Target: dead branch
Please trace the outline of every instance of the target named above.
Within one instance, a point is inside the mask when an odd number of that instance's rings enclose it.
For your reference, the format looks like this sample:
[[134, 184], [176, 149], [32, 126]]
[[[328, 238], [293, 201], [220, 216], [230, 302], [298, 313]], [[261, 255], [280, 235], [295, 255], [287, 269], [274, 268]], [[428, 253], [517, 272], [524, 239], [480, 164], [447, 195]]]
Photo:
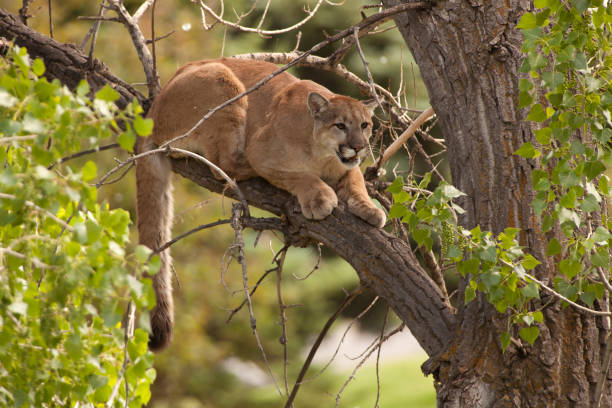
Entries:
[[268, 372], [274, 383], [280, 396], [282, 396], [282, 392], [279, 387], [276, 379], [273, 373], [257, 331], [255, 318], [249, 290], [245, 256], [244, 253], [244, 243], [242, 234], [243, 228], [240, 220], [241, 218], [241, 214], [244, 210], [241, 204], [236, 203], [232, 205], [232, 212], [231, 225], [235, 232], [234, 243], [237, 247], [238, 253], [237, 261], [241, 265], [243, 282], [243, 288], [249, 312], [251, 329], [255, 338]]
[[370, 92], [373, 98], [375, 98], [378, 105], [383, 112], [384, 109], [376, 91], [376, 88], [374, 83], [373, 78], [369, 69], [369, 65], [366, 58], [360, 45], [359, 38], [359, 31], [356, 27], [353, 34], [354, 41], [359, 54], [363, 63], [370, 88]]
[[202, 230], [211, 228], [218, 225], [229, 224], [231, 220], [227, 219], [221, 219], [214, 222], [198, 226], [180, 235], [165, 243], [161, 246], [153, 251], [149, 258], [150, 258], [155, 254], [157, 254], [163, 251], [178, 241], [192, 234]]
[[306, 373], [317, 351], [330, 328], [340, 315], [353, 301], [358, 295], [362, 293], [363, 289], [361, 285], [345, 298], [345, 299], [324, 325], [317, 338], [313, 344], [296, 380], [292, 390], [285, 404], [285, 408], [289, 408], [291, 407]]
[[277, 296], [281, 326], [281, 336], [279, 340], [283, 348], [283, 374], [285, 390], [285, 395], [289, 396], [288, 369], [288, 352], [287, 345], [288, 341], [287, 334], [287, 326], [286, 306], [283, 301], [281, 285], [283, 268], [285, 259], [289, 246], [285, 245], [275, 256], [274, 259], [277, 265], [276, 269], [277, 277], [277, 283], [276, 287], [277, 291]]
[[363, 365], [375, 350], [379, 350], [383, 343], [391, 337], [397, 333], [402, 331], [406, 327], [403, 322], [400, 326], [393, 330], [383, 337], [380, 338], [378, 342], [360, 361], [354, 369], [349, 377], [343, 385], [339, 391], [336, 396], [336, 402], [335, 407], [338, 408], [341, 395], [351, 381], [355, 378], [355, 374]]
[[379, 159], [375, 165], [376, 169], [382, 168], [389, 158], [393, 156], [410, 137], [428, 120], [432, 117], [435, 113], [432, 107], [430, 107], [419, 115], [409, 127], [389, 146], [379, 158]]
[[32, 16], [29, 12], [29, 8], [31, 4], [34, 0], [23, 0], [22, 5], [18, 12], [21, 20], [24, 25], [27, 25], [27, 19], [31, 17]]
[[[212, 16], [215, 22], [234, 29], [245, 32], [256, 33], [262, 36], [272, 36], [289, 32], [300, 27], [310, 20], [317, 12], [324, 0], [319, 0], [315, 6], [311, 11], [306, 10], [307, 16], [299, 22], [289, 27], [276, 30], [262, 30], [261, 27], [265, 18], [269, 4], [269, 0], [266, 6], [264, 12], [257, 27], [257, 28], [246, 27], [239, 24], [228, 21], [223, 18], [223, 7], [220, 15], [216, 14], [212, 8], [207, 5], [201, 0], [192, 0], [193, 3], [197, 2], [203, 13], [202, 22], [205, 30], [209, 30], [213, 28], [213, 25], [208, 25], [206, 21], [204, 12]], [[221, 0], [222, 6], [223, 4], [223, 0]]]
[[148, 9], [153, 4], [154, 0], [145, 0], [132, 17], [125, 7], [122, 0], [108, 0], [111, 9], [115, 11], [121, 21], [126, 27], [131, 37], [139, 58], [143, 67], [147, 82], [149, 93], [149, 97], [152, 98], [160, 92], [161, 86], [158, 74], [155, 69], [153, 57], [146, 45], [146, 40], [138, 25], [139, 20]]

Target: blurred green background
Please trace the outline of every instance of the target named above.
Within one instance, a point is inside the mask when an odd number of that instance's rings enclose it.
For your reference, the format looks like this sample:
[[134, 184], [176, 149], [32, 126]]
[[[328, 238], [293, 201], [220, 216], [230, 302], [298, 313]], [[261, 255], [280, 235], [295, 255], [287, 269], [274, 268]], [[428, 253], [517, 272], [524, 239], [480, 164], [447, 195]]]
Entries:
[[[227, 324], [228, 313], [243, 300], [241, 270], [234, 262], [222, 273], [223, 265], [233, 238], [233, 231], [226, 225], [192, 235], [173, 246], [172, 250], [180, 288], [175, 289], [176, 309], [175, 338], [170, 348], [156, 356], [157, 378], [149, 406], [189, 408], [210, 407], [283, 407], [283, 401], [269, 377], [249, 325], [248, 311], [244, 308]], [[349, 292], [358, 286], [357, 276], [348, 264], [323, 248], [319, 267], [308, 279], [302, 280], [318, 262], [317, 248], [290, 248], [283, 272], [283, 298], [287, 308], [288, 366], [289, 388], [299, 371], [310, 346], [325, 322]], [[248, 52], [269, 51], [287, 52], [295, 49], [296, 32], [272, 38], [238, 32], [218, 26], [208, 32], [202, 29], [199, 7], [187, 0], [157, 0], [155, 18], [156, 36], [174, 33], [157, 44], [156, 50], [159, 73], [163, 84], [184, 62]], [[431, 377], [426, 379], [419, 369], [427, 355], [405, 334], [386, 354], [384, 345], [380, 368], [380, 407], [435, 407], [435, 395]], [[391, 30], [361, 40], [376, 82], [396, 93], [402, 89], [408, 107], [418, 109], [428, 106], [428, 98], [417, 68], [397, 31]], [[337, 394], [360, 359], [348, 360], [344, 354], [354, 357], [361, 352], [345, 351], [356, 347], [365, 350], [383, 326], [386, 307], [381, 300], [353, 328], [345, 340], [336, 361], [321, 376], [302, 385], [295, 407], [333, 407]], [[194, 227], [229, 215], [232, 201], [213, 194], [175, 175], [175, 200], [176, 216], [173, 234], [177, 235]], [[283, 349], [279, 341], [281, 329], [276, 290], [276, 274], [271, 272], [253, 298], [258, 333], [279, 386], [283, 389]], [[104, 22], [101, 27], [94, 55], [107, 65], [114, 74], [133, 84], [144, 83], [144, 76], [127, 31], [118, 23]], [[301, 29], [300, 49], [305, 50], [324, 38], [324, 33], [332, 34], [360, 20], [361, 7], [369, 2], [349, 0], [343, 6], [335, 7], [324, 3], [317, 15]], [[54, 36], [60, 41], [79, 45], [92, 23], [76, 17], [97, 15], [99, 2], [76, 0], [52, 0]], [[340, 407], [374, 407], [377, 396], [376, 351], [341, 394]], [[282, 247], [282, 240], [269, 231], [261, 235], [255, 248], [256, 233], [246, 231], [249, 282], [254, 283], [272, 264], [273, 255]], [[291, 25], [304, 17], [304, 1], [272, 0], [263, 28], [274, 29]], [[133, 172], [119, 182], [103, 189], [100, 195], [113, 206], [128, 209], [135, 219]], [[356, 88], [327, 73], [297, 67], [293, 74], [320, 82], [336, 92], [361, 97]], [[29, 25], [45, 34], [49, 33], [47, 0], [36, 0], [31, 4]], [[370, 304], [375, 295], [366, 293], [359, 297], [334, 326], [337, 339], [343, 333], [337, 331]], [[225, 17], [231, 20], [252, 8], [252, 1], [228, 0], [225, 5]], [[360, 56], [353, 49], [342, 62], [363, 79], [365, 74]], [[240, 20], [243, 25], [256, 26], [267, 2], [260, 0], [251, 14]], [[98, 167], [110, 167], [114, 158], [123, 154], [116, 151], [97, 156]], [[16, 13], [21, 6], [21, 0], [0, 0], [0, 7]], [[141, 20], [142, 31], [150, 37], [150, 13]], [[310, 378], [326, 363], [321, 357], [305, 377]], [[391, 315], [386, 325], [388, 331], [398, 326], [398, 319]], [[399, 171], [409, 166], [404, 158], [388, 164], [391, 169], [400, 161]], [[128, 9], [134, 11], [142, 1], [124, 0]], [[325, 56], [333, 51], [335, 44], [319, 54]], [[331, 342], [325, 346], [335, 350], [336, 343]], [[145, 86], [135, 85], [145, 93]]]

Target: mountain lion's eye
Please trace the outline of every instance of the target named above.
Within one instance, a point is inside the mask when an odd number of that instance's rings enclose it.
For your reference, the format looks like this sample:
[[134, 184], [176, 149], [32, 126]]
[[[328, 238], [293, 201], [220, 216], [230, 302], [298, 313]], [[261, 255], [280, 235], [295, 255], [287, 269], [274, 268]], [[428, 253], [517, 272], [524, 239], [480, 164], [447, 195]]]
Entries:
[[347, 129], [346, 128], [346, 125], [343, 123], [336, 123], [335, 125], [338, 129], [343, 130]]
[[362, 130], [363, 129], [366, 129], [368, 127], [368, 123], [367, 122], [363, 122], [361, 125]]

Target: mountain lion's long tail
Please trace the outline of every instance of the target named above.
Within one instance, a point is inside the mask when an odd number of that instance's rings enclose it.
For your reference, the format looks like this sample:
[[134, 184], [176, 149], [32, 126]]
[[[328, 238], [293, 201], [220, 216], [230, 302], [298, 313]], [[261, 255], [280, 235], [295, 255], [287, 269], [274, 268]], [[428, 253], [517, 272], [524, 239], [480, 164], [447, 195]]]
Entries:
[[[155, 250], [171, 239], [171, 230], [173, 214], [172, 186], [170, 181], [171, 173], [171, 165], [170, 160], [165, 154], [154, 154], [138, 159], [136, 166], [137, 201], [137, 214], [139, 237], [139, 243]], [[168, 345], [172, 336], [174, 320], [173, 315], [172, 282], [170, 249], [160, 252], [161, 267], [158, 273], [152, 276], [153, 284], [156, 295], [156, 305], [150, 314], [152, 334], [149, 340], [149, 348], [154, 351], [161, 350]], [[145, 139], [139, 138], [138, 152], [141, 153], [155, 148], [150, 137]]]

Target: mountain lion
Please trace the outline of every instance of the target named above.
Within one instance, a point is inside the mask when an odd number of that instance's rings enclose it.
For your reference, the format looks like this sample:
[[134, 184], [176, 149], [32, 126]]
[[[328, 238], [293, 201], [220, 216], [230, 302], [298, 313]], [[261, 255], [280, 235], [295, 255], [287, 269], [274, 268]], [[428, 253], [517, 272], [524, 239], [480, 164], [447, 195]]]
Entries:
[[[376, 104], [335, 94], [311, 81], [301, 80], [283, 71], [259, 89], [214, 114], [189, 136], [171, 145], [203, 155], [238, 181], [259, 176], [296, 196], [306, 218], [319, 220], [329, 215], [338, 204], [338, 198], [345, 201], [350, 211], [372, 225], [382, 228], [386, 219], [385, 213], [373, 204], [367, 193], [363, 177], [358, 167], [367, 150], [372, 128], [371, 116]], [[138, 141], [139, 154], [188, 131], [210, 109], [243, 92], [277, 69], [276, 65], [264, 62], [223, 58], [189, 63], [178, 70], [155, 99], [148, 114], [154, 121], [153, 135]], [[170, 179], [171, 165], [168, 156], [157, 154], [138, 159], [136, 169], [139, 242], [155, 250], [170, 239], [173, 210]], [[169, 249], [161, 253], [161, 270], [152, 277], [157, 303], [151, 314], [152, 335], [149, 344], [152, 350], [162, 349], [170, 342], [173, 324], [173, 308]]]

